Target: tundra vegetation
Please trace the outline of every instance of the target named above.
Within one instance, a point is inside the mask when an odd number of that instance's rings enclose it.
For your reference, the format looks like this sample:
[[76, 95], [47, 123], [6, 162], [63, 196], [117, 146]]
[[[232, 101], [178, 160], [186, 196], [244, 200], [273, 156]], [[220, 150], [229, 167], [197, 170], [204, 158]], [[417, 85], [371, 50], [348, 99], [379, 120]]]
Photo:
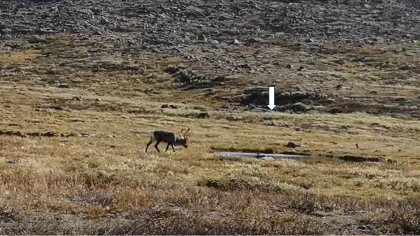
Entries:
[[[312, 29], [310, 20], [302, 31], [314, 29], [314, 39], [299, 35], [289, 36], [293, 31], [270, 18], [273, 14], [284, 14], [308, 2], [287, 4], [280, 1], [270, 8], [267, 1], [248, 1], [235, 7], [218, 7], [218, 24], [196, 26], [192, 20], [185, 30], [150, 31], [146, 26], [138, 38], [130, 38], [139, 28], [133, 20], [153, 19], [161, 22], [159, 30], [176, 21], [169, 12], [177, 9], [154, 5], [128, 6], [135, 1], [116, 1], [100, 4], [115, 4], [112, 14], [85, 20], [94, 25], [120, 23], [109, 31], [78, 34], [87, 24], [77, 23], [78, 28], [63, 33], [56, 29], [66, 18], [84, 12], [71, 10], [81, 6], [62, 1], [50, 3], [27, 3], [14, 14], [9, 15], [11, 26], [45, 11], [60, 15], [64, 20], [54, 25], [48, 15], [31, 20], [26, 26], [46, 21], [38, 36], [26, 35], [32, 28], [0, 27], [3, 39], [0, 46], [0, 234], [387, 234], [420, 234], [420, 179], [419, 62], [420, 44], [398, 30], [389, 30], [390, 41], [379, 39], [380, 28], [371, 27], [375, 40], [358, 42], [366, 28], [357, 26], [353, 32], [340, 31], [340, 37], [352, 36], [346, 42], [324, 41], [316, 23]], [[159, 153], [153, 148], [145, 153], [151, 130], [164, 130], [176, 133], [183, 127], [189, 127], [188, 148], [175, 147], [176, 152]], [[277, 153], [291, 152], [312, 153], [311, 157], [300, 160], [264, 160], [248, 158], [218, 158], [213, 153], [218, 150], [240, 150]], [[241, 33], [232, 32], [233, 25], [239, 26], [229, 14], [238, 9], [252, 9], [246, 24], [259, 24], [258, 18], [267, 17], [284, 35], [270, 33], [271, 28], [260, 28], [261, 37], [249, 37], [246, 25]], [[379, 14], [375, 19], [399, 20], [386, 15], [386, 11], [397, 11], [402, 8], [371, 9], [374, 5], [344, 5], [340, 7], [360, 14]], [[276, 108], [272, 113], [266, 108], [268, 85], [276, 87]], [[200, 9], [214, 4], [199, 5], [197, 1], [188, 16], [206, 20]], [[335, 4], [323, 1], [305, 9], [328, 9], [333, 12]], [[189, 27], [209, 33], [196, 39], [179, 32], [191, 32]], [[414, 10], [400, 13], [419, 23]], [[217, 35], [205, 27], [217, 27], [222, 36], [216, 40]], [[337, 23], [353, 24], [353, 16]], [[264, 15], [256, 15], [263, 7], [271, 10]], [[132, 15], [123, 15], [118, 22], [112, 17], [122, 13]], [[326, 29], [337, 30], [334, 26], [324, 22]], [[166, 15], [156, 14], [168, 8]], [[319, 14], [312, 19], [324, 19]], [[394, 26], [403, 27], [408, 21]], [[165, 41], [153, 36], [159, 34]], [[3, 18], [10, 9], [5, 8]], [[127, 6], [124, 11], [117, 6]], [[299, 27], [289, 22], [288, 26]]]

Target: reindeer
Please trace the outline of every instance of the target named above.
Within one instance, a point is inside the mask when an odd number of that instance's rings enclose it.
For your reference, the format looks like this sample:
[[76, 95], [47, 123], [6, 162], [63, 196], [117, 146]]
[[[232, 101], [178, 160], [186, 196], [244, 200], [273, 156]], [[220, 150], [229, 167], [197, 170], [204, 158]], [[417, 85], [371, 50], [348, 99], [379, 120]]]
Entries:
[[174, 146], [178, 146], [181, 145], [185, 147], [186, 149], [188, 146], [187, 141], [187, 137], [186, 135], [190, 129], [189, 127], [188, 129], [183, 135], [182, 133], [184, 129], [181, 130], [180, 135], [178, 138], [173, 132], [159, 131], [155, 130], [151, 131], [151, 138], [148, 144], [147, 145], [145, 152], [147, 152], [148, 146], [154, 142], [156, 142], [155, 147], [158, 152], [160, 152], [161, 151], [157, 148], [161, 141], [167, 143], [167, 146], [165, 152], [168, 150], [169, 146], [171, 146], [173, 150], [174, 153], [175, 151]]

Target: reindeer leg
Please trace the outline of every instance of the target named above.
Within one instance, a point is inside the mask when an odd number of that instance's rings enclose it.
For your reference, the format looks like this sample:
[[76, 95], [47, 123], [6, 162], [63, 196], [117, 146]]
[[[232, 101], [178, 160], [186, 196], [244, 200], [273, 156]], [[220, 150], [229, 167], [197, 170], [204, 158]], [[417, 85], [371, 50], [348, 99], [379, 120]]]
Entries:
[[147, 152], [149, 145], [153, 143], [153, 140], [152, 137], [147, 145], [145, 152]]
[[175, 152], [174, 145], [171, 145], [173, 150], [173, 152]]
[[158, 143], [157, 141], [155, 145], [154, 145], [157, 151], [160, 153], [160, 149], [159, 151], [158, 146], [160, 143], [160, 141], [158, 141]]
[[166, 153], [170, 145], [170, 143], [168, 143], [166, 148], [165, 153]]

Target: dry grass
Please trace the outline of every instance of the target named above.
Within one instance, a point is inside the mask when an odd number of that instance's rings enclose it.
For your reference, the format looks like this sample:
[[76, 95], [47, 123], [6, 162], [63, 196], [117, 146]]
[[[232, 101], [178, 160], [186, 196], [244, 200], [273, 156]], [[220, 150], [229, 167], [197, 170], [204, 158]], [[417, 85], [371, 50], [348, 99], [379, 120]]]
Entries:
[[4, 54], [0, 56], [0, 63], [2, 63], [2, 65], [16, 63], [22, 63], [26, 61], [29, 61], [34, 59], [38, 56], [40, 51], [38, 50], [30, 50], [19, 51], [15, 52], [5, 53]]
[[[54, 137], [0, 135], [0, 233], [5, 234], [273, 234], [418, 233], [420, 183], [418, 179], [420, 122], [416, 120], [376, 116], [359, 113], [334, 115], [317, 113], [303, 114], [219, 111], [215, 108], [225, 103], [217, 97], [203, 99], [203, 90], [181, 90], [174, 85], [170, 76], [162, 72], [166, 65], [181, 63], [179, 58], [161, 58], [157, 55], [141, 55], [136, 65], [142, 69], [142, 73], [123, 73], [127, 68], [118, 69], [118, 58], [112, 58], [107, 68], [114, 71], [92, 71], [88, 64], [77, 72], [63, 73], [78, 65], [59, 64], [69, 58], [89, 58], [97, 63], [85, 50], [93, 50], [88, 46], [77, 48], [77, 40], [68, 34], [50, 38], [46, 50], [51, 55], [36, 61], [37, 67], [25, 71], [38, 79], [24, 73], [5, 77], [0, 84], [0, 131], [40, 132], [53, 132]], [[315, 156], [303, 161], [286, 160], [264, 161], [253, 159], [220, 159], [213, 156], [214, 149], [233, 149], [293, 151], [284, 146], [289, 140], [304, 146], [294, 151], [308, 150]], [[152, 148], [144, 153], [150, 129], [165, 129], [177, 132], [185, 126], [191, 127], [189, 148], [160, 154]], [[364, 163], [342, 162], [335, 157], [347, 154], [388, 158], [396, 162]], [[0, 59], [2, 67], [17, 62], [27, 62], [26, 67], [35, 66], [28, 59], [39, 53], [34, 51], [21, 51]], [[204, 108], [212, 116], [207, 119], [195, 119], [188, 115]], [[161, 109], [160, 105], [169, 101], [178, 105], [179, 109]], [[43, 67], [50, 62], [55, 71], [52, 75], [44, 72]], [[65, 45], [76, 48], [70, 54]], [[240, 52], [248, 52], [251, 48], [238, 48]], [[56, 88], [60, 84], [69, 84], [68, 87]], [[81, 95], [82, 100], [73, 99]]]

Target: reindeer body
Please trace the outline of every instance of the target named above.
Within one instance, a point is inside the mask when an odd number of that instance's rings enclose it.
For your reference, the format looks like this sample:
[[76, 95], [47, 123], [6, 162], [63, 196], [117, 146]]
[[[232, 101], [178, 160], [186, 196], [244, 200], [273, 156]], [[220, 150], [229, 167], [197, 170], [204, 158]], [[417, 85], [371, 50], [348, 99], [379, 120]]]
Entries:
[[159, 153], [161, 151], [158, 149], [158, 145], [162, 142], [167, 143], [167, 146], [165, 151], [165, 153], [168, 149], [170, 145], [175, 153], [175, 151], [174, 146], [178, 146], [182, 145], [186, 148], [188, 147], [187, 143], [187, 139], [184, 135], [190, 130], [188, 129], [184, 134], [183, 136], [182, 133], [182, 129], [180, 137], [177, 137], [174, 133], [170, 132], [164, 131], [155, 130], [151, 131], [151, 137], [149, 142], [148, 143], [145, 151], [147, 152], [148, 147], [154, 142], [156, 142], [154, 146]]

